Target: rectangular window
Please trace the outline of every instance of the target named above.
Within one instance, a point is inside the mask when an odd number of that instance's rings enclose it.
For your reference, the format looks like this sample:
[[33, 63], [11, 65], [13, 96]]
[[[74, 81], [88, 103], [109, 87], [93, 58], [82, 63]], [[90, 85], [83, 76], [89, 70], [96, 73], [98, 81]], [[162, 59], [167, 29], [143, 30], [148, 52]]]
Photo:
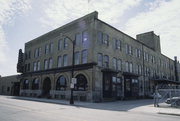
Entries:
[[129, 46], [127, 43], [125, 46], [126, 50], [126, 54], [129, 54], [129, 48], [128, 50]]
[[109, 56], [105, 55], [104, 58], [104, 67], [107, 68], [109, 67]]
[[133, 50], [132, 46], [129, 45], [129, 55], [133, 55]]
[[68, 64], [68, 58], [66, 53], [64, 56], [63, 54], [63, 66], [67, 66]]
[[101, 53], [98, 53], [98, 66], [101, 66], [102, 68], [103, 57]]
[[107, 45], [108, 47], [109, 41], [109, 36], [107, 34], [103, 34], [103, 43]]
[[122, 60], [120, 59], [118, 59], [117, 63], [117, 67], [118, 71], [121, 71], [122, 69]]
[[45, 54], [48, 54], [49, 52], [49, 44], [46, 44], [45, 47]]
[[63, 40], [59, 40], [58, 43], [58, 50], [62, 50], [63, 48], [62, 49], [63, 44]]
[[86, 31], [85, 30], [82, 34], [82, 41], [83, 47], [88, 47], [88, 41], [89, 43], [88, 36], [88, 32]]
[[44, 69], [47, 70], [48, 68], [48, 61], [49, 60], [45, 59], [44, 64]]
[[49, 60], [49, 69], [51, 69], [53, 64], [53, 61], [51, 57]]
[[102, 32], [99, 31], [98, 34], [98, 41], [101, 45], [103, 43], [102, 40]]
[[126, 72], [129, 72], [129, 63], [127, 62], [125, 62], [126, 70]]
[[113, 69], [117, 70], [117, 59], [115, 58], [113, 58], [112, 62], [113, 60]]
[[41, 70], [40, 69], [40, 61], [38, 61], [37, 64], [37, 71]]
[[42, 52], [41, 46], [39, 49], [38, 47], [38, 56], [41, 56]]
[[50, 49], [49, 47], [50, 53], [53, 53], [53, 43], [50, 43]]
[[37, 69], [37, 63], [35, 62], [32, 64], [34, 65], [33, 70], [36, 71]]
[[121, 50], [121, 41], [116, 39], [115, 40], [115, 49]]
[[75, 45], [79, 46], [80, 44], [81, 46], [81, 34], [79, 33], [75, 35]]
[[37, 58], [38, 56], [38, 48], [36, 48], [34, 54], [34, 58]]
[[141, 51], [142, 50], [138, 49], [138, 57], [141, 58]]
[[79, 52], [75, 52], [75, 58], [74, 56], [75, 61], [74, 59], [74, 64], [76, 65], [80, 64], [80, 53]]
[[58, 56], [58, 65], [56, 66], [61, 67], [62, 67], [62, 57], [60, 56]]
[[64, 49], [68, 49], [68, 38], [64, 38]]
[[129, 72], [132, 73], [133, 71], [133, 67], [132, 63], [129, 63]]
[[87, 50], [83, 50], [82, 53], [82, 64], [88, 63], [87, 62]]

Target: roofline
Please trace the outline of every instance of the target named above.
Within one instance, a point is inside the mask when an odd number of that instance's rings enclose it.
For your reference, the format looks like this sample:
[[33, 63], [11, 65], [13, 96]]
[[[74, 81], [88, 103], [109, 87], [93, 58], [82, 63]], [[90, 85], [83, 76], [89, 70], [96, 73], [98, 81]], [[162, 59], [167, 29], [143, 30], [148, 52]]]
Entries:
[[75, 23], [80, 20], [87, 17], [92, 16], [94, 15], [96, 19], [98, 17], [98, 13], [99, 12], [95, 11], [93, 12], [92, 12], [84, 16], [74, 20], [64, 25], [62, 25], [62, 26], [48, 32], [42, 35], [40, 35], [40, 36], [25, 43], [26, 44], [24, 45], [29, 44], [32, 42], [47, 36], [55, 32], [59, 31], [59, 30], [64, 28], [74, 23]]
[[[154, 50], [148, 47], [148, 46], [134, 38], [127, 34], [114, 27], [107, 23], [97, 18], [95, 19], [105, 24], [110, 27], [123, 34], [129, 37], [137, 42], [141, 44], [149, 49], [150, 49], [155, 52]], [[166, 57], [167, 58], [173, 60], [171, 61], [175, 61], [169, 57], [168, 57], [165, 55], [161, 53], [160, 52], [161, 55]], [[154, 34], [154, 31], [150, 31], [149, 33], [153, 32]], [[160, 37], [157, 35], [156, 35], [156, 36]], [[143, 34], [142, 32], [141, 34]], [[140, 35], [139, 33], [138, 35]], [[147, 33], [147, 32], [146, 31], [146, 33]]]

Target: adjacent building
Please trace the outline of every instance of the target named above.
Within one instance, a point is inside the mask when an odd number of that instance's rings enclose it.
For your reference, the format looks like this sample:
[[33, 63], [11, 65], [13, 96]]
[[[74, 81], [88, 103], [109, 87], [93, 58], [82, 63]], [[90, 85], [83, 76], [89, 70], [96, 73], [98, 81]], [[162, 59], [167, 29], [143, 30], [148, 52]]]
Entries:
[[20, 95], [27, 96], [44, 97], [49, 96], [53, 98], [64, 99], [70, 99], [70, 85], [72, 76], [76, 78], [77, 82], [74, 87], [74, 98], [78, 100], [95, 101], [102, 101], [108, 99], [123, 99], [144, 97], [152, 94], [156, 84], [161, 83], [165, 85], [178, 85], [180, 80], [179, 63], [176, 57], [174, 61], [161, 53], [160, 38], [153, 31], [137, 35], [135, 39], [102, 21], [98, 19], [98, 14], [96, 11], [54, 30], [26, 43], [25, 44], [24, 52], [19, 51], [19, 57], [17, 67], [17, 71], [23, 73], [18, 78], [20, 81]]
[[1, 77], [0, 75], [0, 95], [11, 95], [18, 96], [19, 95], [20, 87], [20, 83], [18, 79], [17, 78], [18, 75], [13, 75], [11, 76], [7, 76]]

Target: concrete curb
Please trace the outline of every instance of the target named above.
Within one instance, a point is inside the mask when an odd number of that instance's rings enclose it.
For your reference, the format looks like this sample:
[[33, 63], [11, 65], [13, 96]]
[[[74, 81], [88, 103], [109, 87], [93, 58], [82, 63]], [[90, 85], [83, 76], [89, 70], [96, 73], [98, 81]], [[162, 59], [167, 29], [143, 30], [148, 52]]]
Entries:
[[158, 114], [168, 115], [179, 116], [180, 116], [180, 114], [171, 113], [167, 113], [159, 112]]

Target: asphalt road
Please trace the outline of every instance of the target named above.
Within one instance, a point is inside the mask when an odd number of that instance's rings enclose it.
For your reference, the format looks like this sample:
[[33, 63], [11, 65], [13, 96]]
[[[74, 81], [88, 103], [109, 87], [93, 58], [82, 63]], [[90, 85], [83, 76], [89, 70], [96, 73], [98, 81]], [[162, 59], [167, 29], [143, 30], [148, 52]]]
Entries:
[[[179, 121], [180, 117], [178, 116], [164, 115], [160, 114], [150, 113], [142, 111], [136, 111], [135, 109], [131, 110], [116, 110], [105, 108], [106, 104], [103, 105], [103, 107], [97, 105], [97, 107], [88, 105], [87, 107], [74, 106], [57, 104], [47, 103], [32, 101], [22, 100], [18, 99], [14, 99], [10, 97], [2, 96], [0, 96], [0, 121], [123, 121], [121, 120], [128, 121]], [[116, 103], [112, 104], [113, 106], [117, 104]], [[127, 106], [123, 106], [128, 108], [128, 104]]]

